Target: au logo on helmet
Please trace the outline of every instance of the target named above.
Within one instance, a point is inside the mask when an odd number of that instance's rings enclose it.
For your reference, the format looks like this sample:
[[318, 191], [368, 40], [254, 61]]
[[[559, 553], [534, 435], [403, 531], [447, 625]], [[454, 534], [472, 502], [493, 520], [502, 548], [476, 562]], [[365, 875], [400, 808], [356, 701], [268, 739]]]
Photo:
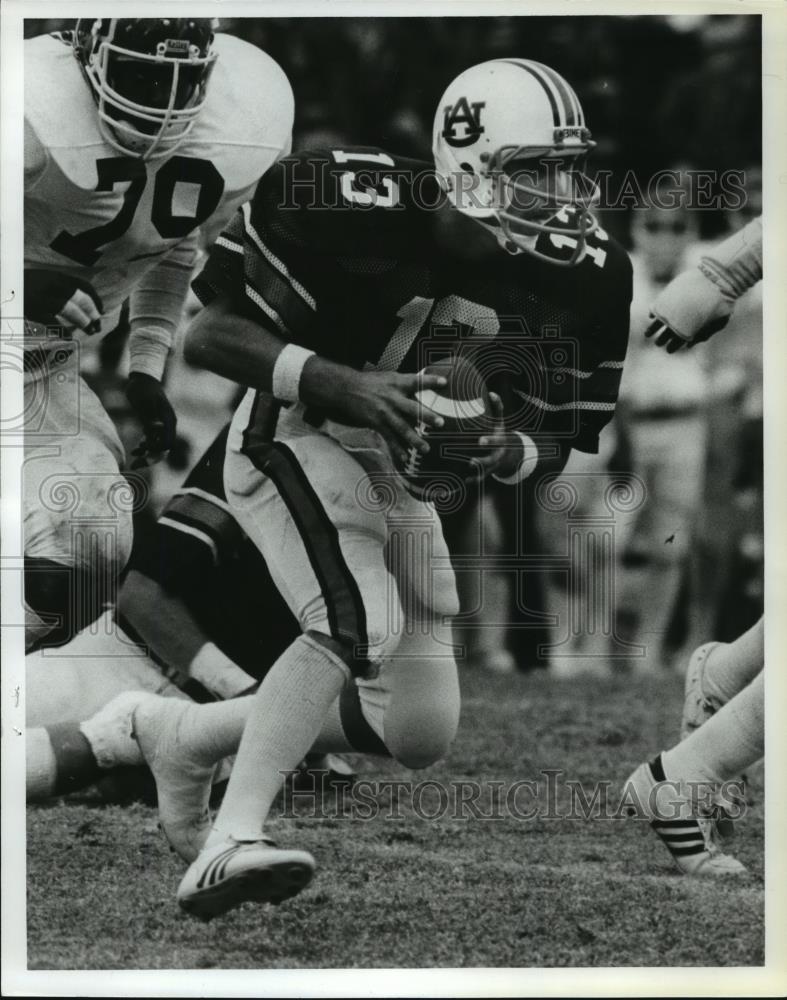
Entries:
[[487, 102], [479, 101], [470, 103], [463, 95], [455, 104], [445, 106], [444, 111], [444, 126], [442, 132], [442, 136], [451, 147], [463, 147], [468, 146], [476, 142], [485, 129], [480, 123], [481, 111], [485, 106]]

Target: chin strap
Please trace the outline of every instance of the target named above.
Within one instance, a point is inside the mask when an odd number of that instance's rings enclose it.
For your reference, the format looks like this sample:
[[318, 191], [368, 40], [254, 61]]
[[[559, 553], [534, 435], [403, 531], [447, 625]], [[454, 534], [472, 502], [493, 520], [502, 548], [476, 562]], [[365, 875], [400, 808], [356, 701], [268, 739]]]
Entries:
[[[516, 255], [524, 252], [523, 248], [514, 243], [508, 238], [503, 229], [497, 221], [489, 222], [483, 219], [474, 218], [475, 221], [489, 232], [494, 235], [500, 247], [504, 249], [508, 253], [512, 255]], [[533, 246], [535, 246], [536, 237], [528, 237], [529, 241], [531, 238]]]

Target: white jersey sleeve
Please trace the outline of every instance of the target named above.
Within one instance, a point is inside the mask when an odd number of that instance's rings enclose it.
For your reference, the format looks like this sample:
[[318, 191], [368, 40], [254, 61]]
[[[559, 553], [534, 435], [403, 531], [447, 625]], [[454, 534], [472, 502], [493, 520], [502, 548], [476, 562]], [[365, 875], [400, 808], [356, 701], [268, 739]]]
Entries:
[[198, 240], [196, 230], [179, 244], [153, 268], [146, 273], [131, 295], [129, 315], [130, 329], [129, 349], [130, 355], [130, 371], [147, 374], [161, 381], [182, 315], [192, 275], [198, 255]]

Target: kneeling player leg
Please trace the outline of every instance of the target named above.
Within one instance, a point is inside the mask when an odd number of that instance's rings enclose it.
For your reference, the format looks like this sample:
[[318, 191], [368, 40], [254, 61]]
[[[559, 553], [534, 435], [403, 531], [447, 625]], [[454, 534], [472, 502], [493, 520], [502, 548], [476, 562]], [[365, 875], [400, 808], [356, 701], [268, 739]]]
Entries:
[[357, 484], [366, 473], [340, 446], [324, 437], [308, 436], [285, 443], [276, 442], [259, 461], [256, 474], [246, 456], [229, 454], [225, 474], [228, 497], [240, 524], [265, 556], [273, 578], [304, 631], [267, 673], [254, 698], [225, 797], [206, 847], [232, 836], [236, 839], [259, 839], [266, 816], [287, 772], [292, 771], [316, 741], [331, 706], [350, 677], [365, 674], [394, 648], [399, 638], [389, 635], [390, 600], [397, 601], [396, 587], [386, 570], [383, 551], [387, 536], [384, 516], [361, 508], [355, 499]]
[[387, 563], [397, 582], [402, 604], [406, 610], [397, 621], [400, 639], [383, 657], [378, 676], [357, 681], [364, 720], [400, 763], [412, 768], [426, 767], [444, 756], [455, 735], [459, 718], [460, 700], [451, 624], [459, 609], [454, 573], [439, 517], [433, 507], [403, 494], [387, 514], [389, 537]]
[[435, 632], [403, 636], [395, 655], [384, 659], [378, 676], [372, 680], [359, 679], [357, 683], [364, 718], [394, 758], [406, 766], [415, 769], [430, 766], [445, 755], [455, 736], [459, 723], [460, 695], [456, 663], [450, 646], [440, 639], [441, 626], [434, 621]]
[[298, 638], [275, 663], [250, 701], [250, 709], [226, 792], [206, 846], [230, 837], [240, 840], [259, 838], [269, 811], [287, 773], [293, 770], [311, 748], [320, 732], [326, 713], [349, 675], [349, 667], [329, 638], [315, 632]]
[[114, 601], [117, 577], [129, 558], [132, 536], [130, 487], [117, 468], [116, 434], [104, 412], [93, 396], [93, 402], [80, 417], [88, 421], [77, 436], [54, 439], [59, 451], [58, 456], [32, 453], [24, 464], [24, 491], [26, 643], [28, 651], [41, 644], [55, 647], [67, 642], [99, 616], [104, 608]]

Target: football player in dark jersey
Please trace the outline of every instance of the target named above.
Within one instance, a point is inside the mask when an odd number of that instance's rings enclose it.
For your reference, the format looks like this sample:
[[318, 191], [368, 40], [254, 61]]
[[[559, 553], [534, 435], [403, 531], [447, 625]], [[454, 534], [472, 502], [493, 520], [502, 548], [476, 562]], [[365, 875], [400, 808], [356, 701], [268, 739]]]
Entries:
[[[631, 273], [627, 255], [599, 226], [591, 211], [598, 193], [581, 168], [593, 145], [576, 94], [559, 74], [537, 62], [501, 59], [474, 66], [452, 81], [434, 118], [434, 164], [401, 159], [379, 149], [344, 147], [281, 160], [219, 238], [194, 286], [205, 306], [186, 334], [187, 359], [249, 387], [231, 425], [224, 473], [228, 505], [264, 556], [270, 573], [302, 630], [266, 675], [241, 734], [227, 702], [207, 725], [201, 706], [168, 707], [169, 718], [147, 701], [134, 714], [135, 730], [146, 757], [167, 753], [195, 769], [239, 749], [229, 787], [212, 829], [199, 824], [204, 795], [195, 788], [191, 844], [206, 841], [178, 888], [179, 904], [197, 915], [213, 916], [247, 899], [277, 902], [298, 892], [312, 877], [314, 861], [305, 851], [277, 849], [261, 831], [284, 770], [289, 770], [330, 726], [343, 688], [354, 677], [368, 723], [396, 759], [410, 767], [426, 766], [444, 754], [458, 727], [459, 695], [449, 620], [457, 611], [455, 580], [435, 507], [409, 495], [395, 465], [411, 447], [428, 450], [415, 422], [439, 427], [440, 418], [417, 404], [416, 392], [444, 385], [424, 365], [466, 346], [490, 389], [496, 422], [479, 441], [478, 472], [512, 484], [563, 466], [572, 447], [592, 452], [614, 410], [627, 342]], [[159, 782], [159, 799], [168, 800], [171, 792]]]

